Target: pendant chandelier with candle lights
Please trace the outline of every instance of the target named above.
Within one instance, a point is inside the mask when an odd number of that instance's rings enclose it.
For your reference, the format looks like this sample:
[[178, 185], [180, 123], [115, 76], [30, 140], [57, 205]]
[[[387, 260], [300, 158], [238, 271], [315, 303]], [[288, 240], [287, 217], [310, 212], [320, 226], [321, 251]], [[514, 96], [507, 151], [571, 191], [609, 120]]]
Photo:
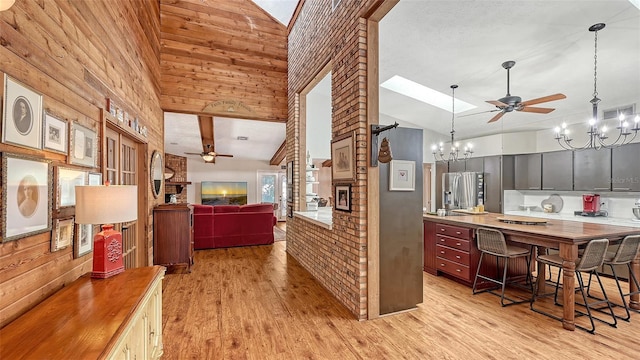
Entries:
[[460, 152], [460, 144], [455, 141], [455, 130], [454, 126], [455, 116], [455, 90], [459, 85], [451, 85], [452, 93], [452, 106], [451, 133], [451, 147], [448, 154], [445, 154], [444, 145], [443, 141], [436, 145], [432, 145], [432, 152], [436, 161], [442, 161], [446, 162], [457, 161], [465, 161], [473, 155], [472, 144], [469, 143], [464, 147], [462, 155]]
[[598, 96], [597, 85], [597, 68], [598, 32], [605, 27], [605, 23], [598, 23], [589, 27], [589, 31], [594, 33], [594, 87], [593, 98], [589, 101], [592, 105], [592, 117], [589, 121], [588, 136], [587, 142], [581, 146], [575, 146], [571, 143], [573, 140], [570, 136], [566, 123], [563, 123], [561, 127], [555, 127], [555, 138], [563, 149], [572, 150], [596, 149], [616, 147], [627, 144], [633, 141], [640, 130], [640, 115], [636, 114], [632, 124], [628, 118], [629, 114], [620, 113], [618, 117], [617, 131], [617, 135], [613, 141], [608, 137], [609, 130], [606, 125], [601, 125], [598, 119], [598, 105], [601, 100]]

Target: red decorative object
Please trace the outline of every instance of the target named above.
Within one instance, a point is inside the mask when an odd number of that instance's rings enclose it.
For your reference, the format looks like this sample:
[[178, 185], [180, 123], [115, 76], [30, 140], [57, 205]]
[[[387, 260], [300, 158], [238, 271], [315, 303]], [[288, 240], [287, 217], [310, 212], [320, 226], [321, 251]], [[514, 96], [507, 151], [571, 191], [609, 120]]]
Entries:
[[102, 225], [102, 231], [94, 236], [93, 271], [91, 276], [94, 278], [107, 278], [118, 274], [124, 271], [124, 267], [122, 255], [122, 234], [114, 229], [112, 224]]

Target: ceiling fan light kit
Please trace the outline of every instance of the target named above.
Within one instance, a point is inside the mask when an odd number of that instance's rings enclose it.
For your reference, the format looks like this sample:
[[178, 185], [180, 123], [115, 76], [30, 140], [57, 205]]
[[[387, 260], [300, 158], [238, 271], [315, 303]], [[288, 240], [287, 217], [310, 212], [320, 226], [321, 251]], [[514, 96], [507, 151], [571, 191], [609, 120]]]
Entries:
[[456, 142], [454, 137], [455, 131], [454, 127], [455, 113], [455, 89], [458, 88], [458, 85], [451, 85], [452, 93], [452, 108], [451, 133], [451, 147], [449, 152], [445, 158], [444, 148], [444, 144], [445, 143], [441, 142], [437, 145], [432, 145], [432, 152], [436, 161], [465, 161], [472, 156], [473, 152], [471, 143], [469, 143], [464, 147], [462, 157], [460, 155], [460, 146], [459, 142]]
[[[618, 117], [618, 124], [616, 128], [618, 132], [617, 138], [613, 141], [608, 143], [604, 141], [610, 137], [607, 135], [608, 129], [606, 125], [600, 126], [598, 119], [598, 105], [601, 100], [598, 96], [597, 87], [597, 33], [606, 26], [604, 23], [598, 23], [589, 27], [589, 31], [594, 33], [594, 87], [593, 98], [589, 101], [592, 105], [592, 118], [588, 120], [589, 128], [587, 132], [588, 138], [586, 144], [579, 146], [573, 146], [571, 143], [572, 139], [565, 123], [560, 127], [555, 127], [555, 138], [561, 147], [568, 150], [599, 149], [616, 147], [624, 145], [633, 141], [640, 130], [640, 115], [635, 114], [633, 127], [626, 119], [626, 115], [622, 112]], [[629, 137], [632, 133], [633, 137]]]
[[198, 155], [202, 158], [205, 163], [215, 163], [215, 158], [218, 157], [233, 157], [233, 155], [216, 153], [212, 147], [211, 144], [206, 144], [206, 151], [204, 151], [200, 153], [191, 153], [187, 152], [184, 154], [191, 155]]

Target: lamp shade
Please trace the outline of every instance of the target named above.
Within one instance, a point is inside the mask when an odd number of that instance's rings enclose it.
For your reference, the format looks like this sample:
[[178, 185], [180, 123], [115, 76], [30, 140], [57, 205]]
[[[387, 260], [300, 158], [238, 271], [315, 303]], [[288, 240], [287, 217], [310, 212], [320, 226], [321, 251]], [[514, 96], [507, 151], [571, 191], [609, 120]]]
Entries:
[[131, 221], [137, 219], [137, 186], [133, 185], [117, 186], [119, 185], [112, 185], [108, 186], [75, 186], [76, 205], [75, 212], [75, 222], [79, 224], [110, 224]]
[[0, 0], [0, 11], [4, 11], [9, 9], [15, 2], [15, 0]]

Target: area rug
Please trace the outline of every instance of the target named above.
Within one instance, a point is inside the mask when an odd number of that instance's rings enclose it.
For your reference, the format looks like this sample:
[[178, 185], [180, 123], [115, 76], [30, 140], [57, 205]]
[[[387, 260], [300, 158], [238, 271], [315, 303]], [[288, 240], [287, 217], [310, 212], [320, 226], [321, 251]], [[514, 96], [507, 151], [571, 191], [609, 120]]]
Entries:
[[281, 229], [277, 227], [274, 227], [274, 240], [275, 242], [280, 241], [285, 241], [286, 239], [286, 232]]

